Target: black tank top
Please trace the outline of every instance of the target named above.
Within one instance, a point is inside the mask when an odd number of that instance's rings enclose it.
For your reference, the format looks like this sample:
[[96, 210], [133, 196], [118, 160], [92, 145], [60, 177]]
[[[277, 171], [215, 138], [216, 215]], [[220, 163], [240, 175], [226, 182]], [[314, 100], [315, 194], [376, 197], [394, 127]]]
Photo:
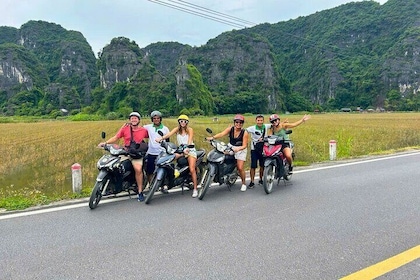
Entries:
[[241, 131], [237, 138], [234, 138], [234, 127], [232, 127], [229, 134], [230, 142], [231, 145], [236, 146], [242, 146], [244, 133], [246, 131], [243, 129], [241, 129]]

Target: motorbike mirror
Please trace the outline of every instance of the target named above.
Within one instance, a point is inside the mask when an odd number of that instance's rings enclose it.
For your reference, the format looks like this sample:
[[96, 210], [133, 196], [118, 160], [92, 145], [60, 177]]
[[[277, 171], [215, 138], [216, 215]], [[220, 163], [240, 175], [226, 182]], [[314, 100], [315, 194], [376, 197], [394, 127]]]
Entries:
[[255, 134], [260, 136], [262, 134], [258, 131], [255, 131]]
[[101, 133], [101, 138], [104, 139], [106, 138], [106, 134], [103, 130]]
[[286, 130], [285, 133], [287, 134], [291, 134], [292, 132], [292, 130]]
[[161, 136], [163, 136], [164, 135], [162, 131], [160, 130], [158, 130], [157, 133]]
[[211, 134], [213, 133], [211, 129], [210, 128], [206, 128], [206, 131]]

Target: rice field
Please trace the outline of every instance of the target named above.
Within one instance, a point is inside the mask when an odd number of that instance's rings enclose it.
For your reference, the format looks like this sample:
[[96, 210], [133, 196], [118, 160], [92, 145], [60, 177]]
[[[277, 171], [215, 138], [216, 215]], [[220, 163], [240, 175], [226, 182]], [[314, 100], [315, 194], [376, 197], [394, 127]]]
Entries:
[[[102, 131], [106, 132], [108, 138], [114, 135], [125, 120], [72, 122], [64, 120], [23, 123], [0, 123], [0, 143], [2, 158], [0, 165], [0, 208], [8, 208], [6, 201], [23, 200], [28, 197], [28, 204], [43, 204], [62, 199], [89, 195], [97, 174], [96, 163], [104, 151], [95, 147], [102, 141], [100, 137]], [[310, 120], [294, 129], [291, 138], [295, 143], [295, 166], [304, 165], [329, 160], [329, 140], [337, 140], [337, 159], [347, 159], [366, 155], [379, 154], [413, 148], [420, 149], [420, 113], [338, 113], [336, 114], [313, 114]], [[194, 129], [195, 143], [198, 148], [204, 148], [208, 151], [212, 147], [203, 140], [208, 135], [205, 130], [208, 126], [216, 133], [222, 130], [232, 123], [232, 116], [219, 116], [217, 122], [211, 117], [202, 117], [190, 118], [190, 126]], [[82, 194], [76, 195], [72, 193], [72, 179], [71, 166], [75, 163], [82, 164]], [[281, 115], [282, 120], [287, 119], [291, 122], [298, 121], [303, 115]], [[255, 124], [254, 115], [246, 115], [245, 128]], [[171, 129], [177, 125], [175, 118], [164, 120], [164, 124]], [[150, 119], [142, 119], [143, 124], [149, 123]]]

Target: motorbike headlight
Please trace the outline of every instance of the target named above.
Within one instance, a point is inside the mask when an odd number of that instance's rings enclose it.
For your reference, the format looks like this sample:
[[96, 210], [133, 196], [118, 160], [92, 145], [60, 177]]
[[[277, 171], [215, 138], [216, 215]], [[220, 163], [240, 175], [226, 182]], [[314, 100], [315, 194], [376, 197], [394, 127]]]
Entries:
[[177, 148], [177, 147], [174, 143], [168, 142], [166, 146], [166, 150], [168, 154], [174, 154], [176, 152]]
[[226, 148], [226, 144], [223, 142], [219, 142], [216, 144], [216, 148], [218, 151], [223, 153], [224, 152]]
[[276, 143], [276, 138], [268, 138], [268, 144], [273, 145]]

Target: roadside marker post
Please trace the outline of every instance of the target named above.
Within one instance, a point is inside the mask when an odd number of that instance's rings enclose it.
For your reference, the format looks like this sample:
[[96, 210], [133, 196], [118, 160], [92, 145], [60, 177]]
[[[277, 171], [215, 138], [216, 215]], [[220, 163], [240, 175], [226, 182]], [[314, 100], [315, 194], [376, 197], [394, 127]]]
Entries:
[[82, 188], [82, 178], [81, 165], [78, 163], [76, 163], [71, 166], [72, 174], [72, 187], [73, 193], [80, 193]]
[[330, 140], [329, 143], [329, 156], [330, 160], [336, 160], [336, 152], [337, 144], [336, 140]]

